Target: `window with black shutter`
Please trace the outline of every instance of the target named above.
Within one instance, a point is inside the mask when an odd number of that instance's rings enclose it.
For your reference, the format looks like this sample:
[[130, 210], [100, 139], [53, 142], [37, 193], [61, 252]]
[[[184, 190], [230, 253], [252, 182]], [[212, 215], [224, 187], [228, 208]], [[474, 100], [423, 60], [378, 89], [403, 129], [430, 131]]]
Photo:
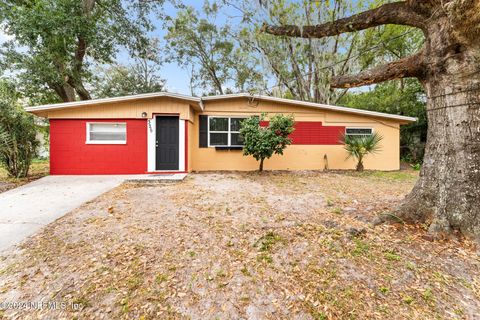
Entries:
[[199, 147], [202, 148], [207, 148], [208, 146], [208, 116], [204, 115], [200, 115], [199, 118]]

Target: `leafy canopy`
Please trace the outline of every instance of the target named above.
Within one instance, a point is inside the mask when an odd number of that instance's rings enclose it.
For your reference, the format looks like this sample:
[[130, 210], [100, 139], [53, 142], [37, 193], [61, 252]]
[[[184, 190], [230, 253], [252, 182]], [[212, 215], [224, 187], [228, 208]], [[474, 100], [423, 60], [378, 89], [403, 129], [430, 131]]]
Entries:
[[150, 93], [164, 91], [165, 87], [165, 80], [161, 78], [159, 70], [159, 64], [143, 59], [138, 59], [134, 64], [128, 65], [116, 65], [103, 69], [98, 68], [98, 74], [93, 82], [93, 95], [97, 98], [101, 98], [132, 95], [137, 94]]
[[268, 91], [273, 95], [313, 102], [335, 104], [339, 97], [343, 96], [344, 90], [330, 90], [330, 76], [349, 73], [358, 64], [353, 57], [358, 54], [359, 43], [357, 35], [347, 34], [321, 39], [305, 39], [289, 37], [277, 37], [261, 31], [263, 23], [278, 25], [314, 25], [332, 21], [336, 17], [342, 17], [350, 12], [358, 10], [361, 5], [358, 1], [268, 1], [268, 5], [259, 8], [258, 2], [246, 0], [242, 1], [226, 1], [237, 7], [243, 12], [243, 20], [237, 33], [237, 37], [242, 46], [254, 56], [258, 56], [262, 64], [265, 77], [274, 82]]
[[289, 136], [294, 130], [294, 119], [293, 115], [286, 116], [279, 114], [275, 115], [269, 119], [268, 125], [266, 125], [265, 120], [266, 113], [259, 116], [253, 116], [243, 121], [242, 120], [240, 132], [244, 139], [243, 155], [251, 155], [258, 161], [260, 161], [260, 166], [259, 170], [263, 171], [263, 160], [269, 158], [274, 154], [278, 154], [283, 155], [283, 151], [287, 146], [291, 144], [291, 140]]
[[165, 38], [167, 42], [166, 50], [169, 61], [174, 61], [191, 72], [191, 90], [193, 95], [198, 87], [207, 95], [246, 91], [260, 86], [263, 79], [257, 68], [257, 61], [255, 57], [241, 48], [232, 36], [231, 26], [227, 23], [217, 23], [217, 17], [220, 9], [217, 3], [210, 4], [206, 1], [201, 12], [190, 6], [179, 5], [179, 10], [175, 18], [167, 18], [167, 28], [168, 32]]
[[0, 26], [10, 38], [0, 49], [0, 66], [20, 79], [26, 95], [34, 98], [47, 90], [55, 92], [59, 100], [68, 101], [92, 98], [86, 84], [92, 77], [91, 65], [95, 63], [102, 64], [112, 62], [121, 48], [126, 48], [130, 53], [143, 51], [149, 44], [147, 34], [153, 27], [148, 17], [148, 12], [153, 8], [158, 6], [164, 1], [138, 1], [106, 0], [99, 1], [91, 0], [43, 0], [27, 1], [5, 0], [0, 2]]

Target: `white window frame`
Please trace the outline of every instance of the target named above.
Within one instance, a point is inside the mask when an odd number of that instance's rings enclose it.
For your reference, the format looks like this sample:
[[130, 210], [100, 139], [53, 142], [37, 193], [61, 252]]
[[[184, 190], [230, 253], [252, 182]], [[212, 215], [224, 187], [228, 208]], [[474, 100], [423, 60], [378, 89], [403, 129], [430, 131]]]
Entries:
[[[345, 130], [345, 136], [370, 136], [374, 134], [374, 128], [368, 127], [346, 127]], [[367, 129], [371, 130], [371, 133], [369, 134], [365, 134], [355, 133], [351, 134], [347, 133], [348, 128], [349, 129]]]
[[[127, 142], [127, 123], [125, 122], [87, 122], [86, 125], [86, 144], [126, 144]], [[125, 140], [91, 140], [90, 137], [91, 128], [91, 124], [102, 124], [121, 125], [125, 125]]]
[[[239, 133], [239, 131], [232, 131], [231, 128], [231, 120], [232, 118], [239, 119], [245, 119], [248, 117], [244, 116], [208, 116], [207, 131], [208, 147], [243, 147], [243, 145], [231, 145], [231, 134], [234, 133]], [[228, 131], [211, 131], [210, 128], [210, 119], [213, 118], [227, 118], [228, 120]], [[211, 145], [210, 142], [210, 133], [226, 133], [228, 138], [227, 137], [228, 144], [226, 145]]]

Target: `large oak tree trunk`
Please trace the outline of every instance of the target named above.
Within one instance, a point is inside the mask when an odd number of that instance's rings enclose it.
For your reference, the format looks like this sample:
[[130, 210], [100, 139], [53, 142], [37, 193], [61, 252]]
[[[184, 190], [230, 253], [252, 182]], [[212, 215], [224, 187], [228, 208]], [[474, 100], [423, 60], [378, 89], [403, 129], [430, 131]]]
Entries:
[[439, 235], [458, 229], [464, 234], [480, 240], [480, 59], [479, 40], [474, 40], [477, 36], [469, 39], [461, 32], [464, 24], [470, 23], [466, 17], [445, 15], [441, 14], [425, 29], [426, 41], [424, 52], [424, 74], [419, 77], [422, 82], [428, 98], [427, 103], [428, 131], [424, 162], [419, 179], [411, 193], [405, 199], [398, 213], [404, 219], [417, 222], [429, 222], [429, 230], [432, 234]]
[[455, 228], [480, 240], [480, 62], [475, 51], [466, 51], [461, 47], [454, 48], [453, 53], [442, 46], [431, 46], [431, 62], [434, 66], [439, 58], [433, 51], [444, 52], [451, 56], [445, 57], [440, 69], [428, 73], [423, 83], [427, 96], [428, 134], [424, 161], [419, 180], [400, 208], [399, 213], [402, 218], [412, 221], [430, 222], [430, 232], [436, 234], [450, 231]]
[[331, 87], [346, 88], [372, 84], [388, 80], [409, 77], [416, 77], [421, 81], [427, 94], [428, 132], [424, 162], [419, 179], [412, 191], [405, 199], [396, 213], [402, 219], [415, 222], [430, 222], [430, 232], [436, 234], [457, 229], [480, 240], [480, 28], [480, 0], [407, 0], [387, 4], [349, 17], [318, 25], [301, 27], [293, 25], [273, 26], [265, 25], [263, 29], [269, 34], [309, 38], [321, 38], [348, 32], [358, 31], [386, 24], [394, 24], [405, 25], [421, 29], [425, 36], [425, 45], [417, 54], [353, 75], [336, 77], [332, 80]]

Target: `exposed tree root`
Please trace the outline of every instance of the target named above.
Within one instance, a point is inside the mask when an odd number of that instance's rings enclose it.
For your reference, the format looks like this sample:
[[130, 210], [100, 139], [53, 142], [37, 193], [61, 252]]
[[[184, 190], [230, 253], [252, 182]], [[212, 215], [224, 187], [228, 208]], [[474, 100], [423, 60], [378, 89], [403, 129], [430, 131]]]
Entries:
[[387, 223], [418, 224], [424, 224], [428, 225], [428, 231], [424, 238], [431, 240], [437, 240], [449, 238], [460, 235], [457, 231], [469, 235], [478, 240], [477, 236], [468, 232], [467, 228], [463, 228], [459, 226], [455, 226], [452, 222], [448, 220], [448, 216], [444, 214], [439, 214], [437, 210], [438, 204], [435, 203], [436, 198], [432, 193], [426, 194], [422, 188], [420, 188], [421, 180], [417, 185], [403, 201], [395, 211], [381, 214], [372, 222], [374, 226]]

